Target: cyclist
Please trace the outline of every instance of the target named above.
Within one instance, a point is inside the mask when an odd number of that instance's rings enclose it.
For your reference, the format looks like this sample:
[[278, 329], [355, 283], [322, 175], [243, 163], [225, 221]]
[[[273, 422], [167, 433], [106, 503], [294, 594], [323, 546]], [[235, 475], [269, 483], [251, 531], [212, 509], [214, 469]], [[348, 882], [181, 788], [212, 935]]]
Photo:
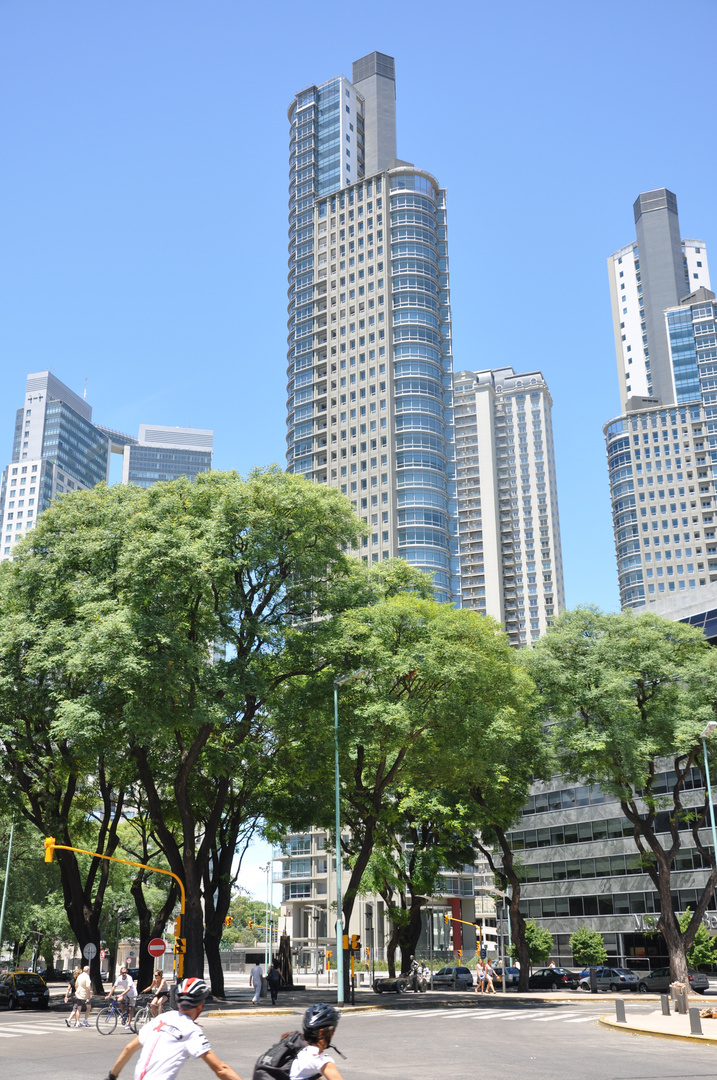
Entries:
[[162, 969], [157, 969], [154, 974], [153, 981], [142, 993], [152, 992], [153, 997], [149, 1007], [154, 1017], [158, 1016], [169, 997], [169, 992], [166, 980]]
[[290, 1080], [304, 1080], [315, 1076], [319, 1073], [328, 1080], [343, 1080], [333, 1060], [326, 1052], [330, 1046], [340, 1015], [330, 1004], [320, 1003], [309, 1007], [305, 1012], [302, 1027], [304, 1037], [308, 1045], [299, 1051], [291, 1066]]
[[129, 1007], [129, 1013], [123, 1021], [123, 1026], [126, 1028], [130, 1027], [134, 1011], [134, 1004], [137, 994], [136, 986], [133, 978], [128, 973], [127, 966], [122, 966], [120, 970], [120, 976], [115, 980], [114, 984], [106, 998], [107, 1001], [116, 993], [118, 1002], [125, 1002]]
[[195, 1023], [202, 1011], [209, 989], [202, 979], [192, 977], [184, 980], [177, 989], [177, 1010], [168, 1012], [140, 1029], [140, 1034], [124, 1047], [107, 1076], [107, 1080], [116, 1080], [125, 1065], [140, 1047], [141, 1053], [135, 1071], [135, 1080], [174, 1080], [187, 1058], [201, 1058], [221, 1080], [241, 1080], [238, 1074], [214, 1054], [201, 1028]]

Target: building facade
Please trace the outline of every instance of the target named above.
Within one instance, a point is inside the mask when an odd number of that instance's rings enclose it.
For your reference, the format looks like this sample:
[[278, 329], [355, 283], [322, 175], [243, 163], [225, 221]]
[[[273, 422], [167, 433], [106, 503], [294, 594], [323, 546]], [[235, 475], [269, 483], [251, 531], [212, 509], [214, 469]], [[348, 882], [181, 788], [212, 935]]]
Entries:
[[717, 580], [717, 543], [715, 539], [715, 493], [713, 453], [717, 464], [717, 307], [710, 285], [704, 241], [680, 239], [676, 197], [664, 188], [640, 195], [634, 206], [638, 240], [608, 259], [622, 414], [605, 425], [605, 429], [621, 604], [624, 608], [649, 606], [673, 594], [692, 593], [699, 607], [699, 590]]
[[512, 645], [519, 647], [537, 639], [565, 605], [550, 395], [541, 372], [518, 374], [508, 367], [475, 372], [463, 370], [454, 376], [454, 396], [457, 488], [463, 605], [492, 616], [504, 625]]
[[341, 76], [301, 91], [291, 104], [287, 390], [287, 470], [344, 492], [369, 531], [354, 553], [368, 563], [399, 556], [432, 573], [437, 599], [458, 603], [460, 595], [455, 483], [450, 300], [445, 192], [432, 175], [396, 158], [395, 71], [393, 58], [375, 52], [354, 63], [351, 81]]
[[11, 462], [5, 467], [0, 480], [0, 520], [1, 526], [0, 561], [11, 558], [15, 543], [32, 529], [39, 515], [56, 496], [71, 491], [88, 489], [103, 481], [109, 482], [111, 453], [123, 454], [123, 482], [146, 485], [183, 475], [192, 477], [211, 468], [212, 432], [198, 429], [141, 426], [138, 439], [93, 424], [91, 406], [47, 370], [27, 375], [24, 404], [17, 410]]

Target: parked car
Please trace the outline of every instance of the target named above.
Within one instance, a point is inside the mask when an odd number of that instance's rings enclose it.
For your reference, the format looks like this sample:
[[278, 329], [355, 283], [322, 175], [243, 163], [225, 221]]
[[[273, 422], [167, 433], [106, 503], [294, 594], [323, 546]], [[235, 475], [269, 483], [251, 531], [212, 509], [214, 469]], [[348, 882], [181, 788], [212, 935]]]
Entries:
[[46, 969], [42, 969], [37, 972], [45, 981], [46, 983], [53, 982], [68, 982], [72, 976], [72, 973], [68, 970], [54, 969], [48, 968]]
[[[630, 969], [607, 967], [597, 967], [596, 972], [597, 991], [607, 991], [616, 992], [627, 990], [634, 992], [638, 991], [639, 976]], [[581, 974], [579, 985], [580, 990], [589, 992], [591, 988], [590, 977], [590, 968]]]
[[434, 989], [445, 987], [457, 989], [467, 989], [473, 987], [473, 977], [471, 972], [467, 967], [457, 966], [443, 966], [433, 977], [433, 985]]
[[[658, 993], [668, 991], [672, 980], [669, 967], [663, 967], [640, 976], [637, 990], [642, 993], [654, 992]], [[709, 987], [709, 980], [707, 976], [695, 969], [688, 968], [689, 989], [703, 995]]]
[[25, 1008], [47, 1008], [49, 1003], [49, 991], [43, 978], [37, 973], [22, 971], [4, 973], [0, 978], [0, 1005], [6, 1005], [8, 1009]]
[[[513, 966], [506, 966], [505, 982], [506, 984], [505, 989], [509, 989], [513, 986], [518, 986], [520, 975], [520, 969]], [[497, 988], [502, 988], [503, 976], [503, 970], [501, 966], [497, 966], [494, 970], [494, 984]]]
[[530, 990], [537, 989], [577, 989], [580, 978], [579, 973], [560, 967], [546, 967], [537, 969], [530, 975], [528, 985]]

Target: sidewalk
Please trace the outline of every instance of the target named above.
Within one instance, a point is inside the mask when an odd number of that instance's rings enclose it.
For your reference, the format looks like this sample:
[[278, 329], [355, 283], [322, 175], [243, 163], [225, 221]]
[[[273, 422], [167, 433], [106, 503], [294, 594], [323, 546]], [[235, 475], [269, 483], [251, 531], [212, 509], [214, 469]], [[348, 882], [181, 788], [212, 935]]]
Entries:
[[[630, 1002], [626, 1000], [625, 1007], [626, 1023], [619, 1022], [614, 1014], [604, 1015], [597, 1020], [603, 1026], [633, 1034], [695, 1042], [711, 1045], [717, 1045], [717, 1019], [701, 1018], [700, 1023], [702, 1034], [692, 1033], [691, 1028], [691, 1018], [689, 1014], [682, 1014], [672, 1011], [669, 1016], [663, 1015], [661, 1008], [648, 1013], [638, 1013], [630, 1009]], [[712, 1006], [703, 998], [690, 998], [690, 1008], [701, 1009]]]

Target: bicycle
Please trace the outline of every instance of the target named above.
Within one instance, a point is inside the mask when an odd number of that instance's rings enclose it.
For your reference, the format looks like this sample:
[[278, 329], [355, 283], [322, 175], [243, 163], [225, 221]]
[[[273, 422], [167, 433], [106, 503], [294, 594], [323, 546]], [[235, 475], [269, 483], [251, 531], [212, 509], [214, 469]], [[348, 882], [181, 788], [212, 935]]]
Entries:
[[136, 1034], [146, 1023], [154, 1021], [164, 1011], [166, 1003], [164, 1001], [160, 1003], [158, 1012], [155, 1016], [150, 1007], [150, 1003], [153, 999], [153, 995], [141, 995], [143, 1000], [141, 1005], [135, 1009], [134, 1017], [131, 1025]]
[[105, 1007], [97, 1014], [96, 1023], [97, 1030], [104, 1035], [108, 1035], [115, 1031], [119, 1018], [125, 1026], [129, 1013], [128, 1007], [114, 998], [113, 998], [109, 1006]]

